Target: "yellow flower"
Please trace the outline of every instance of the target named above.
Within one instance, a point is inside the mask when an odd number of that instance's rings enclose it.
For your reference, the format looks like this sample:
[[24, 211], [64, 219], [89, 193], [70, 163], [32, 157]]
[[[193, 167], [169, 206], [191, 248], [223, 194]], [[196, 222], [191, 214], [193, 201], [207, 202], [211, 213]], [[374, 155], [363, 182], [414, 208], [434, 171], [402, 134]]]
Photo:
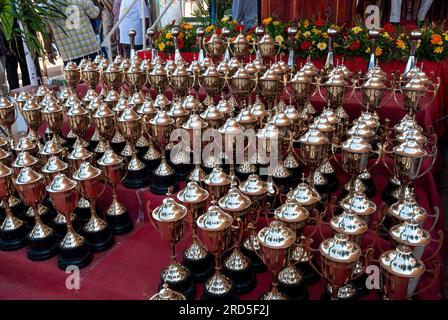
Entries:
[[279, 21], [275, 21], [274, 20], [273, 25], [276, 26], [280, 25], [280, 22]]
[[444, 40], [447, 41], [448, 41], [448, 34], [447, 32], [444, 36]]
[[271, 18], [273, 17], [269, 17], [265, 19], [263, 19], [262, 23], [263, 25], [267, 25], [271, 23], [273, 19]]
[[419, 48], [421, 44], [421, 39], [417, 41], [417, 46], [415, 47]]
[[249, 42], [251, 42], [253, 37], [252, 36], [251, 34], [250, 34], [246, 36], [246, 40]]
[[208, 34], [209, 33], [213, 31], [214, 27], [215, 26], [211, 25], [207, 27], [206, 26], [205, 30]]
[[320, 42], [317, 44], [317, 48], [322, 51], [323, 51], [327, 48], [327, 44], [324, 42]]
[[311, 33], [308, 31], [307, 31], [303, 33], [303, 36], [307, 38], [311, 36]]
[[224, 16], [221, 20], [222, 23], [224, 23], [228, 21], [230, 19], [226, 16]]
[[278, 34], [275, 38], [275, 41], [280, 44], [282, 44], [282, 43], [284, 40], [283, 36], [279, 35]]
[[166, 44], [168, 46], [172, 46], [173, 44], [173, 42], [169, 41], [167, 41]]
[[159, 51], [164, 51], [165, 47], [164, 43], [159, 43], [159, 47], [158, 45], [159, 49]]
[[229, 22], [231, 25], [236, 25], [237, 23], [237, 21], [235, 20], [233, 20]]
[[366, 53], [370, 53], [371, 50], [370, 47], [367, 47], [365, 51]]
[[167, 39], [172, 39], [173, 37], [173, 35], [169, 32], [168, 32], [165, 37]]
[[440, 54], [444, 51], [443, 47], [438, 46], [440, 47], [435, 47], [434, 51], [435, 52], [433, 53]]
[[327, 32], [323, 32], [322, 34], [323, 38], [328, 39], [328, 35]]
[[375, 51], [375, 56], [381, 56], [382, 54], [382, 49], [379, 47], [377, 47]]
[[397, 39], [396, 43], [397, 47], [401, 49], [405, 49], [406, 47], [406, 43], [401, 39]]
[[185, 30], [191, 30], [193, 28], [192, 24], [188, 23], [183, 23], [182, 25], [181, 23], [181, 28]]
[[307, 19], [305, 19], [303, 23], [303, 25], [306, 29], [309, 25], [309, 20]]
[[318, 29], [314, 28], [313, 27], [312, 32], [315, 34], [320, 34], [322, 31]]
[[382, 34], [384, 38], [389, 39], [390, 39], [390, 36], [388, 32], [385, 32]]
[[357, 34], [363, 30], [363, 28], [358, 26], [354, 27], [351, 29], [354, 34]]

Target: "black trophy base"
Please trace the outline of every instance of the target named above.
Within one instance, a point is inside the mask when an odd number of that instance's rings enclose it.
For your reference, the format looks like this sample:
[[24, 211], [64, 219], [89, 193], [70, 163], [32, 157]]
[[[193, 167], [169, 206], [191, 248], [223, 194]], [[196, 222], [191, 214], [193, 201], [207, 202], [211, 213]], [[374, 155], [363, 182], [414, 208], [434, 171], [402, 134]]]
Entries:
[[83, 226], [84, 224], [88, 222], [91, 216], [91, 212], [90, 208], [83, 208], [77, 207], [74, 211], [75, 216], [76, 214], [77, 219], [77, 223], [79, 226]]
[[72, 138], [67, 137], [63, 138], [66, 140], [66, 147], [70, 150], [68, 151], [72, 151], [74, 143], [76, 142], [76, 138]]
[[122, 151], [125, 146], [126, 142], [122, 142], [120, 143], [110, 143], [110, 145], [113, 150], [116, 154], [118, 154]]
[[339, 181], [335, 173], [330, 173], [332, 174], [324, 174], [324, 175], [327, 180], [327, 193], [335, 193], [339, 188]]
[[[344, 301], [353, 301], [358, 300], [359, 296], [358, 297], [358, 292], [356, 287], [354, 287], [354, 294], [351, 296], [346, 298], [338, 297], [337, 300]], [[332, 298], [331, 294], [328, 289], [327, 286], [328, 285], [325, 285], [325, 289], [323, 294], [322, 294], [320, 299], [323, 300], [331, 300]]]
[[[56, 223], [53, 221], [49, 226], [54, 230], [56, 237], [60, 240], [66, 235], [67, 229], [66, 224], [64, 223]], [[79, 222], [77, 218], [71, 221], [76, 232], [78, 232], [80, 228], [79, 227]]]
[[53, 257], [57, 254], [58, 250], [58, 241], [54, 232], [54, 230], [50, 235], [45, 238], [37, 239], [32, 239], [28, 237], [28, 243], [27, 256], [29, 260], [36, 261], [40, 261], [47, 260]]
[[26, 246], [27, 244], [27, 237], [28, 231], [24, 223], [21, 227], [14, 230], [8, 231], [0, 231], [0, 251], [12, 251], [17, 250]]
[[368, 295], [370, 291], [366, 286], [367, 276], [368, 278], [367, 274], [364, 273], [364, 274], [353, 280], [352, 279], [352, 283], [356, 288], [357, 294], [359, 298]]
[[305, 286], [303, 282], [299, 284], [286, 284], [282, 282], [279, 282], [278, 289], [281, 293], [285, 294], [288, 298], [288, 300], [309, 300], [309, 296], [307, 287]]
[[321, 185], [315, 185], [315, 188], [322, 197], [328, 195], [330, 192], [329, 188], [330, 189], [328, 184], [325, 184]]
[[86, 242], [82, 242], [84, 243], [80, 246], [75, 248], [61, 248], [59, 245], [59, 254], [57, 258], [58, 266], [61, 270], [66, 270], [67, 267], [73, 265], [79, 268], [85, 267], [91, 263], [93, 258], [93, 255]]
[[276, 184], [282, 193], [287, 193], [290, 189], [292, 185], [291, 180], [291, 176], [283, 178], [273, 177], [273, 180], [275, 184]]
[[[26, 207], [22, 202], [19, 202], [21, 203], [10, 208], [14, 216], [22, 220], [25, 215], [25, 214], [28, 209], [27, 205]], [[5, 209], [2, 207], [0, 207], [0, 221], [3, 221], [5, 218], [6, 217], [5, 213]]]
[[385, 203], [389, 206], [390, 206], [396, 202], [399, 201], [393, 196], [393, 192], [398, 188], [396, 187], [390, 187], [389, 185], [383, 190], [382, 194], [382, 198]]
[[146, 165], [146, 169], [148, 173], [148, 174], [152, 175], [152, 171], [156, 169], [160, 164], [161, 159], [149, 160], [142, 159], [141, 161]]
[[113, 232], [114, 235], [121, 235], [125, 234], [129, 232], [133, 229], [133, 223], [127, 211], [126, 212], [119, 215], [110, 215], [106, 214], [105, 217], [108, 224], [109, 229]]
[[267, 267], [266, 266], [256, 254], [255, 252], [251, 250], [247, 250], [243, 245], [241, 248], [241, 252], [247, 257], [250, 259], [252, 266], [251, 270], [252, 269], [255, 273], [262, 273], [267, 271]]
[[88, 247], [94, 252], [101, 252], [106, 250], [113, 246], [114, 242], [115, 242], [113, 234], [111, 230], [107, 228], [104, 228], [103, 230], [96, 232], [88, 232], [84, 229], [84, 234], [86, 238]]
[[150, 176], [145, 168], [138, 170], [129, 170], [125, 178], [122, 183], [124, 187], [131, 189], [139, 189], [145, 187], [147, 187], [150, 181]]
[[211, 173], [213, 169], [214, 168], [208, 167], [201, 165], [201, 167], [205, 173], [207, 175]]
[[308, 286], [316, 283], [320, 280], [320, 276], [316, 273], [312, 266], [307, 262], [301, 262], [296, 265], [297, 267], [302, 273], [304, 281], [304, 284]]
[[193, 169], [193, 166], [189, 164], [174, 164], [172, 165], [175, 172], [175, 175], [178, 181], [185, 181], [188, 176]]
[[239, 300], [239, 298], [237, 294], [233, 291], [233, 287], [228, 293], [224, 294], [216, 295], [212, 293], [211, 293], [204, 288], [203, 295], [202, 293], [201, 300], [216, 301], [235, 301]]
[[299, 182], [301, 179], [302, 175], [302, 171], [299, 166], [296, 168], [288, 168], [288, 169], [291, 173], [290, 181], [292, 186], [296, 186]]
[[255, 289], [257, 283], [255, 275], [250, 265], [246, 269], [238, 271], [228, 269], [224, 264], [223, 269], [223, 273], [233, 281], [234, 285], [234, 292], [239, 295], [248, 293]]
[[247, 180], [247, 179], [252, 173], [239, 172], [237, 169], [235, 172], [236, 176], [241, 180], [239, 181], [243, 181]]
[[[189, 272], [187, 277], [185, 280], [178, 282], [174, 282], [166, 281], [167, 284], [170, 289], [174, 291], [178, 292], [184, 295], [187, 300], [194, 300], [196, 295], [196, 291], [195, 284], [193, 280], [190, 272]], [[162, 280], [158, 287], [159, 291], [163, 288], [165, 281]]]
[[94, 151], [97, 146], [99, 142], [98, 140], [89, 140], [88, 144], [89, 142], [89, 144], [87, 149], [92, 152], [94, 152]]
[[200, 260], [192, 260], [185, 257], [185, 254], [183, 254], [183, 264], [189, 268], [194, 282], [199, 283], [204, 281], [212, 276], [215, 270], [214, 267], [215, 267], [214, 262], [214, 257], [209, 253], [204, 259]]
[[167, 176], [161, 176], [155, 175], [153, 174], [150, 185], [150, 189], [151, 193], [158, 195], [166, 195], [166, 194], [171, 186], [173, 189], [173, 193], [178, 191], [179, 187], [178, 185], [178, 181], [176, 175], [174, 174]]
[[143, 147], [137, 147], [136, 145], [137, 156], [140, 160], [143, 157], [146, 152], [147, 152], [148, 148], [147, 146]]

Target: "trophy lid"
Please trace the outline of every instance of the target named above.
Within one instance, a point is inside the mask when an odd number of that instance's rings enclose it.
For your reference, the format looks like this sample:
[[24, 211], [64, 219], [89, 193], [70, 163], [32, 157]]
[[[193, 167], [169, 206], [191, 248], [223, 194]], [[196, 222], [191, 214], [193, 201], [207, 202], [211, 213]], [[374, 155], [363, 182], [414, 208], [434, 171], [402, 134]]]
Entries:
[[251, 76], [247, 69], [242, 66], [238, 68], [234, 74], [233, 73], [232, 79], [251, 79]]
[[372, 149], [371, 145], [366, 141], [363, 137], [355, 135], [351, 135], [348, 139], [344, 141], [341, 145], [342, 150], [346, 151], [346, 152], [363, 154], [370, 153]]
[[251, 203], [250, 198], [245, 195], [240, 191], [238, 190], [237, 186], [236, 181], [232, 181], [231, 186], [229, 190], [226, 195], [219, 199], [218, 203], [220, 208], [227, 211], [235, 212], [239, 212], [245, 210], [250, 207]]
[[292, 192], [292, 198], [294, 198], [299, 204], [303, 206], [312, 205], [320, 201], [320, 195], [308, 184], [304, 182], [301, 182]]
[[400, 133], [404, 132], [407, 130], [412, 128], [412, 129], [420, 131], [420, 132], [423, 131], [422, 129], [417, 123], [414, 117], [409, 115], [410, 114], [406, 114], [406, 115], [399, 123], [394, 126], [394, 130]]
[[276, 220], [270, 222], [270, 224], [262, 229], [258, 232], [257, 239], [260, 245], [272, 249], [285, 249], [290, 247], [294, 243], [296, 238], [295, 233], [291, 229], [287, 227], [281, 222]]
[[160, 222], [175, 222], [183, 219], [187, 214], [187, 208], [184, 206], [178, 203], [171, 197], [166, 197], [168, 198], [164, 198], [162, 204], [155, 208], [152, 212], [152, 218]]
[[389, 233], [392, 239], [399, 243], [412, 247], [423, 247], [431, 242], [431, 237], [429, 233], [421, 227], [416, 221], [412, 220], [407, 220], [402, 223], [391, 227]]
[[[151, 116], [157, 113], [157, 109], [155, 108], [152, 100], [148, 99], [146, 99], [141, 106], [137, 109], [137, 113], [143, 116], [144, 115]], [[176, 104], [173, 104], [173, 108], [174, 106]]]
[[64, 70], [65, 71], [75, 71], [79, 70], [79, 69], [75, 62], [74, 61], [70, 61], [65, 65]]
[[[46, 106], [45, 105], [53, 102], [58, 103], [58, 100], [54, 95], [50, 94], [48, 95], [47, 95], [42, 99], [41, 104], [42, 106]], [[32, 97], [31, 98], [32, 100]]]
[[383, 81], [383, 78], [375, 74], [372, 74], [363, 84], [361, 87], [363, 89], [373, 89], [382, 90], [386, 88], [386, 87]]
[[[22, 111], [36, 111], [41, 109], [40, 105], [39, 105], [31, 98], [29, 99], [28, 99], [22, 109]], [[45, 105], [47, 105], [46, 103]]]
[[305, 72], [306, 75], [312, 78], [318, 75], [320, 71], [319, 70], [312, 62], [310, 56], [308, 56], [305, 65], [299, 70]]
[[62, 153], [63, 149], [52, 139], [49, 139], [44, 145], [39, 152], [39, 154], [46, 156], [51, 155], [55, 155], [61, 153]]
[[376, 211], [376, 207], [375, 203], [370, 200], [364, 193], [359, 192], [355, 192], [352, 196], [346, 197], [341, 201], [341, 205], [342, 209], [349, 212], [353, 212], [360, 216], [368, 216], [372, 214]]
[[251, 174], [247, 179], [239, 184], [239, 190], [245, 194], [249, 196], [254, 196], [266, 194], [268, 190], [265, 180], [264, 182], [259, 176], [255, 174]]
[[292, 120], [289, 118], [287, 116], [283, 110], [281, 107], [280, 111], [278, 108], [272, 118], [272, 119], [268, 122], [273, 124], [277, 127], [284, 127], [289, 126], [292, 124]]
[[411, 248], [405, 245], [401, 245], [394, 249], [381, 253], [379, 259], [380, 265], [388, 272], [401, 277], [408, 278], [414, 278], [419, 277], [425, 272], [425, 267], [421, 260], [413, 256]]
[[279, 67], [283, 70], [283, 74], [284, 74], [290, 71], [289, 68], [289, 67], [285, 61], [283, 60], [279, 60], [278, 63]]
[[258, 118], [250, 112], [247, 108], [243, 108], [240, 112], [236, 117], [235, 120], [240, 124], [249, 124], [258, 121]]
[[76, 102], [74, 103], [73, 103], [67, 113], [67, 116], [75, 116], [88, 115], [88, 111], [82, 107], [80, 103]]
[[99, 97], [97, 93], [93, 90], [88, 90], [86, 94], [83, 98], [82, 100], [84, 103], [84, 105], [88, 104], [93, 100]]
[[307, 84], [311, 83], [311, 79], [308, 77], [307, 73], [303, 70], [302, 70], [303, 68], [297, 72], [293, 77], [291, 80], [292, 83], [296, 83]]
[[101, 170], [95, 167], [89, 162], [82, 162], [78, 170], [73, 174], [73, 178], [78, 181], [84, 181], [93, 179], [99, 177], [101, 174]]
[[252, 75], [256, 75], [262, 68], [263, 67], [259, 64], [257, 64], [261, 61], [257, 60], [256, 61], [247, 63], [245, 66], [246, 70]]
[[124, 58], [121, 63], [120, 66], [121, 69], [125, 72], [130, 68], [132, 64], [130, 60], [131, 59], [125, 58]]
[[[106, 70], [102, 71], [105, 73], [120, 73], [124, 70], [120, 68], [121, 62], [118, 63], [112, 63], [107, 66]], [[120, 57], [118, 56], [114, 59], [116, 60]]]
[[188, 182], [185, 188], [180, 191], [177, 195], [177, 197], [181, 202], [186, 203], [194, 204], [203, 202], [208, 198], [209, 194], [205, 189], [201, 188], [197, 182]]
[[[167, 72], [163, 66], [159, 61], [157, 61], [155, 66], [151, 71], [149, 74], [152, 76], [166, 76], [167, 74]], [[174, 61], [173, 62], [174, 64]]]
[[404, 94], [406, 94], [405, 92], [408, 91], [415, 91], [422, 92], [426, 90], [426, 83], [417, 75], [415, 75], [415, 76], [411, 78], [412, 79], [408, 81], [403, 88]]
[[115, 113], [105, 104], [101, 104], [95, 111], [92, 116], [94, 118], [105, 118], [114, 117], [115, 115]]
[[420, 144], [419, 144], [414, 140], [409, 140], [411, 139], [407, 140], [406, 140], [399, 145], [393, 148], [393, 152], [399, 155], [409, 157], [423, 157], [427, 154]]
[[171, 75], [174, 76], [189, 76], [189, 72], [187, 70], [185, 65], [183, 64], [178, 64], [175, 70], [173, 71]]
[[325, 83], [325, 86], [330, 87], [346, 87], [347, 85], [347, 83], [345, 79], [344, 73], [335, 72]]
[[329, 124], [333, 125], [337, 125], [340, 121], [340, 119], [332, 109], [328, 108], [324, 108], [320, 116], [321, 117], [326, 118]]
[[91, 72], [89, 71], [95, 72], [99, 72], [99, 68], [97, 64], [96, 63], [92, 61], [88, 61], [85, 66], [84, 66], [82, 70], [84, 71]]
[[41, 171], [48, 174], [51, 173], [61, 172], [67, 169], [68, 167], [68, 165], [57, 157], [58, 156], [51, 156], [46, 163], [42, 168]]
[[374, 130], [376, 130], [379, 126], [380, 125], [375, 115], [369, 112], [362, 112], [360, 118], [359, 116], [358, 121], [363, 122], [370, 128]]
[[[173, 102], [171, 107], [168, 111], [167, 113], [169, 116], [174, 118], [181, 117], [185, 116], [189, 114], [189, 111], [184, 107], [180, 101], [181, 100], [177, 100]], [[155, 108], [154, 110], [157, 112], [157, 111]]]
[[363, 219], [353, 212], [343, 211], [342, 214], [333, 217], [330, 222], [330, 226], [338, 233], [342, 233], [351, 236], [358, 236], [364, 234], [368, 229], [368, 225]]
[[135, 106], [139, 106], [143, 104], [144, 103], [146, 99], [145, 100], [145, 95], [140, 91], [138, 91], [133, 94], [128, 101], [129, 105]]
[[165, 283], [160, 291], [151, 297], [150, 298], [149, 300], [186, 300], [185, 296], [182, 294], [176, 291], [171, 290], [166, 283]]
[[168, 74], [171, 74], [176, 70], [177, 66], [174, 60], [168, 60], [165, 65], [165, 69]]
[[129, 107], [125, 109], [118, 118], [119, 123], [120, 122], [139, 121], [141, 120], [141, 116], [134, 111], [132, 107]]
[[252, 114], [258, 118], [263, 118], [267, 113], [265, 106], [262, 102], [258, 96], [257, 96], [255, 101], [251, 108], [250, 109]]
[[200, 110], [201, 108], [201, 103], [192, 95], [188, 95], [184, 100], [182, 104], [185, 109], [190, 110]]
[[202, 71], [202, 67], [201, 66], [197, 60], [193, 60], [188, 68], [188, 72], [189, 72], [193, 74], [198, 74]]
[[44, 97], [52, 94], [52, 91], [47, 87], [43, 85], [40, 85], [37, 90], [35, 94], [33, 94], [37, 97]]
[[21, 90], [16, 98], [16, 101], [19, 102], [25, 102], [29, 99], [32, 98], [32, 94], [30, 92], [23, 90], [22, 92]]
[[47, 192], [52, 193], [66, 192], [74, 189], [78, 186], [77, 185], [76, 181], [73, 180], [68, 178], [65, 174], [57, 174], [49, 185], [47, 185], [46, 190]]
[[7, 177], [12, 176], [13, 172], [13, 170], [4, 165], [1, 161], [0, 164], [0, 178], [4, 178]]
[[142, 72], [147, 72], [151, 70], [155, 66], [151, 63], [153, 62], [149, 59], [145, 59], [145, 61], [144, 59], [140, 66]]
[[122, 57], [124, 56], [118, 55], [116, 56], [115, 57], [113, 61], [114, 64], [120, 66], [123, 61], [124, 58]]
[[33, 142], [29, 140], [27, 136], [23, 136], [18, 140], [17, 144], [15, 144], [13, 149], [17, 152], [26, 151], [31, 151], [35, 149], [36, 147], [36, 146]]
[[337, 67], [337, 71], [338, 70], [343, 74], [346, 79], [350, 79], [353, 75], [353, 73], [343, 62]]
[[208, 123], [203, 120], [202, 119], [199, 115], [194, 114], [193, 113], [183, 125], [182, 123], [182, 127], [185, 129], [190, 130], [198, 130], [203, 129], [208, 127]]
[[7, 151], [2, 148], [0, 148], [0, 162], [4, 164], [10, 162], [7, 159], [12, 156], [11, 152]]
[[217, 70], [220, 74], [224, 75], [228, 74], [231, 70], [230, 66], [229, 66], [225, 60], [222, 60], [218, 65]]
[[224, 97], [223, 95], [221, 99], [218, 103], [217, 107], [218, 111], [226, 115], [230, 115], [232, 113], [233, 109], [229, 101], [224, 99]]
[[424, 221], [428, 215], [426, 211], [416, 200], [412, 190], [410, 190], [409, 195], [405, 196], [404, 201], [399, 201], [391, 205], [388, 212], [394, 217], [400, 220], [404, 221], [412, 219], [420, 223]]
[[97, 162], [100, 166], [113, 166], [118, 165], [123, 163], [123, 157], [122, 157], [118, 155], [112, 150], [106, 150], [103, 155]]
[[73, 160], [85, 160], [89, 159], [92, 155], [92, 153], [90, 152], [85, 148], [81, 146], [77, 146], [73, 148], [72, 152], [68, 155], [68, 159]]
[[311, 128], [317, 129], [319, 131], [324, 134], [327, 133], [335, 131], [333, 126], [327, 118], [321, 115], [322, 116], [320, 116], [316, 118], [311, 126]]
[[158, 106], [160, 110], [165, 110], [165, 107], [169, 105], [170, 105], [171, 101], [164, 95], [163, 94], [159, 94], [154, 101], [154, 104], [157, 108]]
[[207, 231], [221, 231], [225, 230], [231, 226], [233, 222], [233, 217], [229, 214], [223, 211], [220, 207], [216, 205], [216, 201], [213, 201], [211, 206], [207, 209], [206, 213], [205, 213], [198, 217], [197, 222], [197, 226], [201, 229]]
[[54, 102], [50, 102], [45, 105], [41, 112], [46, 114], [49, 113], [54, 113], [61, 112], [63, 111], [61, 106], [58, 103]]
[[266, 71], [260, 79], [262, 81], [279, 81], [280, 79], [277, 73], [274, 69], [270, 68], [271, 69], [267, 69]]
[[211, 64], [205, 71], [202, 76], [207, 77], [219, 77], [220, 75], [217, 68], [216, 68], [214, 64]]
[[354, 263], [360, 258], [361, 254], [361, 250], [359, 246], [355, 243], [349, 240], [349, 236], [345, 234], [340, 233], [336, 233], [332, 238], [326, 239], [321, 242], [319, 248], [321, 255], [329, 260], [341, 263]]
[[349, 135], [353, 135], [360, 136], [368, 140], [371, 137], [375, 135], [375, 133], [365, 122], [361, 121], [354, 121], [354, 125], [349, 129], [347, 130], [347, 134]]
[[30, 154], [26, 151], [21, 151], [23, 152], [18, 153], [15, 160], [11, 163], [12, 167], [16, 168], [20, 168], [29, 167], [34, 165], [38, 163], [39, 161], [38, 159]]
[[282, 76], [284, 74], [284, 70], [283, 69], [278, 62], [276, 62], [270, 67], [277, 75]]
[[257, 132], [257, 137], [261, 139], [274, 139], [279, 137], [279, 132], [276, 126], [273, 124], [269, 122], [266, 125]]
[[7, 97], [2, 96], [1, 98], [0, 96], [0, 109], [5, 109], [14, 108], [14, 106]]
[[25, 167], [20, 170], [20, 171], [17, 177], [14, 182], [14, 184], [19, 185], [26, 185], [38, 182], [43, 180], [43, 176], [40, 174], [36, 172], [30, 167]]
[[309, 216], [309, 211], [298, 203], [292, 196], [289, 192], [286, 200], [284, 204], [277, 208], [274, 212], [275, 218], [286, 223], [300, 223], [307, 220]]
[[210, 173], [205, 178], [203, 182], [209, 186], [225, 186], [230, 184], [231, 183], [231, 179], [230, 178], [221, 167], [214, 167]]
[[168, 115], [166, 111], [158, 111], [155, 116], [151, 119], [150, 119], [149, 123], [152, 125], [159, 126], [166, 126], [171, 125], [174, 123], [174, 119], [173, 119]]
[[242, 127], [235, 119], [231, 118], [228, 118], [225, 123], [219, 130], [221, 134], [235, 135], [240, 134], [243, 132], [243, 128]]
[[302, 144], [309, 145], [324, 145], [329, 143], [328, 139], [325, 135], [315, 128], [310, 128], [306, 133], [299, 138], [299, 142]]
[[235, 56], [231, 58], [228, 65], [229, 65], [230, 69], [233, 70], [241, 68], [243, 66], [239, 59]]
[[213, 105], [209, 105], [205, 111], [200, 114], [200, 117], [205, 120], [218, 120], [223, 118], [224, 116], [224, 114], [223, 113], [219, 111], [217, 107]]
[[300, 118], [301, 120], [301, 115], [297, 109], [296, 107], [291, 104], [289, 105], [288, 105], [284, 111], [284, 113], [292, 122], [293, 123], [299, 121]]
[[208, 56], [206, 56], [202, 62], [201, 65], [204, 68], [208, 68], [209, 66], [213, 64], [213, 63], [212, 59]]
[[410, 127], [412, 128], [409, 128], [405, 131], [397, 135], [396, 134], [396, 138], [399, 143], [403, 143], [407, 140], [413, 140], [418, 144], [422, 146], [423, 145], [427, 142], [427, 137], [414, 127]]

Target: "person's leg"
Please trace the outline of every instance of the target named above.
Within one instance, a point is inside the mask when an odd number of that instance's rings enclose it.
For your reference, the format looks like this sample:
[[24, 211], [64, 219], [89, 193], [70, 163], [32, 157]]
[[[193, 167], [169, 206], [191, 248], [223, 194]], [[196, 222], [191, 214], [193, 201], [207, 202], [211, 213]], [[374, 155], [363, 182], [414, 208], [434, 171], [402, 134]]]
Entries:
[[400, 23], [401, 14], [402, 0], [391, 0], [391, 8], [390, 17], [389, 21], [392, 23]]
[[244, 3], [244, 14], [243, 21], [245, 28], [246, 31], [252, 27], [256, 24], [255, 20], [258, 12], [257, 7], [257, 0], [245, 0]]
[[9, 88], [6, 75], [6, 57], [4, 56], [0, 56], [0, 94], [3, 96], [7, 96], [9, 92]]
[[20, 37], [17, 40], [17, 50], [14, 51], [17, 52], [17, 57], [20, 67], [21, 70], [22, 86], [30, 85], [30, 81], [26, 59], [23, 46], [23, 41]]
[[433, 0], [422, 0], [418, 13], [418, 21], [420, 22], [425, 20], [427, 12], [428, 12], [433, 2]]
[[6, 55], [5, 62], [6, 63], [5, 68], [7, 73], [7, 77], [9, 85], [10, 90], [14, 89], [19, 88], [18, 67], [18, 63], [16, 55], [14, 53], [10, 53]]
[[124, 50], [125, 56], [125, 58], [129, 58], [130, 56], [130, 45], [128, 44], [121, 44]]
[[232, 7], [232, 19], [239, 22], [240, 24], [243, 20], [244, 16], [244, 2], [247, 0], [233, 0]]

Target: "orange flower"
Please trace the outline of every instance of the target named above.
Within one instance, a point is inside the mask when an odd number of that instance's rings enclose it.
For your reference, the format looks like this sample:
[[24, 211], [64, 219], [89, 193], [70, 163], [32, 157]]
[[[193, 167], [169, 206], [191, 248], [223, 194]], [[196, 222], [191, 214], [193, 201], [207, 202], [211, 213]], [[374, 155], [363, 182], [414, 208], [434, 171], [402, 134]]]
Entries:
[[431, 43], [434, 45], [442, 45], [443, 43], [442, 38], [441, 36], [437, 34], [433, 34], [431, 37]]

